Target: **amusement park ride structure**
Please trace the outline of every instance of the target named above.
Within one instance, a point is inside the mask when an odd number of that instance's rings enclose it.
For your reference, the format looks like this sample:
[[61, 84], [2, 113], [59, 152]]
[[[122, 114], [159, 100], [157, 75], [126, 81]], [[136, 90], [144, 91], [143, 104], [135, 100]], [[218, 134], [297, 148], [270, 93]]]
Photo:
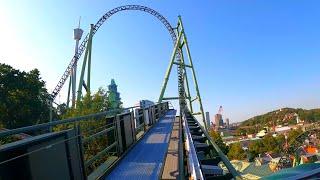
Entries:
[[[53, 101], [60, 92], [68, 77], [71, 76], [69, 87], [69, 92], [72, 85], [72, 107], [75, 107], [75, 93], [76, 69], [78, 61], [83, 53], [85, 53], [80, 75], [76, 101], [81, 99], [83, 93], [82, 92], [83, 86], [87, 92], [90, 92], [91, 80], [91, 59], [93, 38], [95, 34], [105, 21], [113, 15], [119, 12], [131, 10], [139, 11], [143, 11], [152, 15], [161, 21], [168, 31], [171, 36], [174, 46], [170, 61], [165, 76], [158, 101], [159, 103], [165, 100], [179, 100], [180, 107], [183, 108], [189, 106], [190, 112], [194, 115], [201, 115], [202, 120], [205, 127], [207, 130], [207, 125], [205, 121], [205, 116], [195, 71], [191, 56], [191, 55], [181, 16], [178, 17], [178, 22], [176, 27], [172, 27], [168, 21], [160, 14], [154, 10], [145, 6], [135, 5], [128, 5], [115, 8], [107, 12], [100, 18], [96, 24], [91, 24], [89, 33], [85, 37], [77, 49], [77, 46], [82, 34], [80, 27], [74, 30], [74, 38], [76, 41], [76, 47], [75, 54], [63, 74], [58, 83], [51, 94], [50, 100], [52, 105]], [[164, 97], [167, 85], [172, 69], [173, 65], [177, 65], [178, 79], [178, 97]], [[191, 68], [193, 83], [194, 81], [196, 96], [192, 98], [189, 87], [189, 81], [187, 73], [187, 68]], [[194, 113], [193, 101], [198, 101], [199, 105], [199, 111]], [[85, 70], [87, 77], [86, 83], [84, 80]], [[186, 59], [188, 59], [188, 64], [186, 63]]]
[[[180, 179], [210, 179], [218, 177], [225, 179], [241, 179], [241, 175], [234, 168], [226, 156], [208, 133], [201, 97], [184, 27], [180, 15], [176, 27], [172, 27], [164, 17], [156, 11], [148, 7], [137, 5], [127, 5], [115, 8], [105, 13], [96, 24], [91, 24], [89, 32], [77, 48], [77, 44], [81, 38], [82, 32], [79, 27], [75, 32], [76, 47], [75, 54], [63, 74], [48, 100], [51, 105], [67, 80], [71, 76], [69, 87], [69, 98], [72, 89], [72, 109], [76, 106], [76, 102], [81, 100], [83, 87], [89, 94], [91, 83], [91, 61], [93, 37], [105, 21], [113, 15], [119, 12], [132, 10], [146, 12], [157, 18], [167, 29], [172, 39], [174, 47], [158, 99], [158, 103], [147, 108], [139, 107], [133, 107], [120, 109], [113, 110], [109, 110], [66, 119], [52, 121], [52, 110], [50, 110], [51, 117], [49, 122], [0, 132], [0, 138], [28, 132], [40, 132], [35, 136], [19, 143], [8, 143], [0, 150], [13, 156], [9, 158], [0, 156], [0, 178], [20, 176], [29, 171], [26, 165], [33, 160], [28, 157], [35, 157], [46, 162], [30, 170], [30, 175], [40, 173], [47, 177], [38, 179], [54, 179], [58, 177], [68, 177], [58, 173], [56, 177], [51, 176], [53, 167], [61, 170], [74, 179], [86, 179], [96, 172], [100, 172], [100, 167], [104, 168], [103, 177], [108, 175], [107, 171], [120, 167], [121, 163], [132, 170], [132, 162], [136, 168], [135, 175], [141, 175], [141, 164], [145, 164], [145, 157], [149, 161], [159, 160], [160, 168], [156, 173], [159, 178], [164, 158], [160, 153], [154, 154], [162, 144], [162, 155], [170, 154], [168, 138], [176, 130], [178, 138], [172, 138], [176, 143], [177, 171]], [[177, 65], [178, 87], [178, 97], [164, 97], [169, 79], [174, 65]], [[76, 72], [77, 62], [84, 52], [84, 56], [77, 91], [75, 93]], [[176, 110], [169, 108], [169, 103], [165, 100], [179, 100], [180, 116], [176, 118]], [[196, 95], [193, 98], [190, 91], [187, 67], [190, 69]], [[29, 152], [20, 155], [12, 154], [10, 149], [19, 149], [22, 145], [26, 150], [36, 148]], [[108, 142], [98, 150], [91, 153], [91, 148], [97, 144], [101, 139]], [[136, 161], [124, 160], [131, 151]], [[132, 178], [128, 168], [123, 168], [126, 178]], [[199, 112], [195, 112], [194, 101], [198, 101]], [[110, 166], [106, 167], [106, 159], [114, 159]], [[196, 119], [194, 115], [202, 115], [202, 124]], [[227, 167], [227, 171], [222, 170], [219, 163], [223, 163]], [[21, 168], [7, 168], [8, 163]], [[64, 168], [56, 164], [62, 163], [69, 164]], [[149, 148], [153, 149], [144, 154], [140, 152]], [[149, 139], [157, 141], [150, 144]], [[61, 147], [61, 151], [57, 151], [57, 146]], [[40, 141], [44, 146], [38, 146]], [[152, 170], [147, 173], [153, 174]], [[176, 124], [176, 129], [172, 127]], [[82, 155], [87, 152], [87, 156]], [[61, 157], [61, 161], [56, 160]], [[2, 167], [6, 171], [1, 171]], [[85, 73], [87, 76], [85, 82]], [[152, 138], [156, 136], [161, 138]], [[40, 161], [32, 161], [36, 163]]]

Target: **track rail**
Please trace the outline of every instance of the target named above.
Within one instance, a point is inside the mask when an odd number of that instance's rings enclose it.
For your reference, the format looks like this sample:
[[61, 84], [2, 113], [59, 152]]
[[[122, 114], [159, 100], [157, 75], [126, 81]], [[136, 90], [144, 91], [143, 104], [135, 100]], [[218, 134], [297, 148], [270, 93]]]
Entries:
[[[92, 35], [94, 35], [106, 20], [110, 18], [113, 15], [119, 12], [124, 11], [134, 10], [135, 11], [140, 11], [148, 13], [152, 15], [162, 22], [162, 23], [166, 28], [171, 36], [174, 45], [176, 42], [177, 38], [175, 33], [174, 30], [171, 25], [164, 16], [163, 16], [158, 12], [148, 7], [139, 5], [125, 5], [113, 9], [105, 13], [97, 22], [94, 26], [93, 29]], [[74, 55], [70, 62], [59, 81], [52, 92], [50, 97], [52, 101], [54, 100], [61, 90], [66, 81], [70, 75], [72, 69], [77, 63], [79, 59], [85, 50], [89, 39], [89, 34], [87, 34], [81, 43], [78, 49], [78, 53]], [[180, 56], [178, 52], [178, 54], [177, 54], [178, 59]]]

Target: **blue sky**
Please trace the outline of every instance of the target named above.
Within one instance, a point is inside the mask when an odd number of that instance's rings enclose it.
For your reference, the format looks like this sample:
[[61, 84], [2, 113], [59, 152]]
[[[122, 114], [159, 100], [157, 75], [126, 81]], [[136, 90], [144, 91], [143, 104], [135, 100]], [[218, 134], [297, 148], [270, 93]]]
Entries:
[[[320, 2], [316, 0], [272, 0], [264, 1], [242, 0], [182, 1], [121, 1], [117, 0], [101, 1], [65, 1], [61, 0], [53, 1], [42, 1], [38, 0], [22, 1], [0, 1], [0, 37], [2, 41], [0, 45], [0, 62], [9, 64], [16, 68], [27, 70], [35, 68], [40, 69], [43, 79], [47, 82], [47, 88], [51, 92], [64, 71], [72, 56], [74, 44], [72, 37], [72, 29], [77, 26], [78, 18], [82, 17], [81, 26], [87, 34], [90, 23], [94, 23], [106, 12], [117, 6], [129, 4], [138, 4], [147, 6], [156, 10], [166, 17], [171, 24], [176, 25], [178, 15], [182, 16], [192, 55], [205, 110], [210, 112], [212, 117], [221, 104], [224, 108], [224, 116], [230, 118], [231, 122], [240, 121], [255, 115], [282, 107], [292, 107], [315, 108], [319, 107], [320, 97], [319, 69], [320, 63]], [[169, 34], [161, 23], [155, 18], [142, 12], [122, 12], [111, 17], [101, 28], [94, 37], [92, 68], [92, 89], [96, 90], [101, 86], [106, 87], [111, 78], [115, 78], [125, 106], [133, 105], [140, 99], [147, 99], [156, 100], [160, 94], [160, 89], [173, 47]], [[167, 96], [173, 96], [177, 94], [176, 78], [172, 77], [170, 81]], [[61, 102], [65, 101], [66, 87], [56, 101]]]

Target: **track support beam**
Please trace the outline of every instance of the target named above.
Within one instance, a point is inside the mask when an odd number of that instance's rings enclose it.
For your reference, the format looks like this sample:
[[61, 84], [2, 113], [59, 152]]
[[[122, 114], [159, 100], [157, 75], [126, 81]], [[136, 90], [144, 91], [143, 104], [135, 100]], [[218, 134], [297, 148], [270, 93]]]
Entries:
[[[163, 84], [161, 90], [158, 102], [162, 102], [164, 100], [173, 100], [170, 98], [164, 98], [165, 91], [167, 87], [167, 85], [173, 65], [178, 65], [178, 78], [179, 98], [173, 98], [175, 99], [179, 99], [180, 105], [181, 110], [186, 107], [183, 106], [190, 106], [189, 107], [192, 114], [194, 109], [192, 103], [193, 101], [198, 100], [200, 111], [196, 115], [201, 115], [204, 126], [207, 131], [207, 126], [204, 113], [203, 107], [197, 80], [195, 70], [193, 64], [189, 47], [182, 20], [180, 15], [178, 18], [178, 24], [176, 28], [174, 28], [176, 36], [178, 37], [175, 43], [172, 55], [166, 72]], [[193, 83], [195, 86], [196, 98], [191, 101], [191, 95], [186, 67], [191, 69]], [[188, 60], [188, 64], [185, 63], [184, 54], [185, 53]], [[188, 105], [187, 104], [188, 100]]]
[[90, 30], [89, 37], [86, 48], [85, 53], [85, 54], [82, 66], [81, 73], [79, 81], [78, 89], [77, 94], [77, 101], [80, 101], [82, 96], [82, 88], [85, 83], [84, 82], [84, 76], [87, 64], [88, 61], [87, 76], [87, 81], [85, 89], [86, 89], [87, 93], [90, 93], [90, 87], [91, 69], [91, 58], [92, 46], [92, 42], [94, 26], [95, 25], [91, 24], [91, 28]]

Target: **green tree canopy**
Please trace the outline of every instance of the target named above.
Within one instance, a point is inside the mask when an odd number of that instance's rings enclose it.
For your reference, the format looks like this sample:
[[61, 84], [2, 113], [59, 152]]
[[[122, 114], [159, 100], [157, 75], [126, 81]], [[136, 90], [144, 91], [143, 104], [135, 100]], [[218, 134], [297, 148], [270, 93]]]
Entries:
[[76, 117], [85, 115], [92, 114], [106, 110], [109, 108], [109, 105], [107, 97], [105, 96], [106, 92], [103, 88], [99, 88], [99, 89], [96, 93], [92, 95], [89, 93], [86, 94], [81, 100], [77, 101], [77, 103], [76, 108], [72, 109], [67, 109], [66, 111], [63, 109], [64, 107], [63, 103], [60, 108], [62, 109], [61, 112], [63, 113], [62, 118], [66, 119], [64, 118]]
[[320, 120], [320, 109], [312, 109], [308, 110], [299, 108], [296, 109], [292, 108], [284, 108], [277, 110], [273, 111], [257, 116], [251, 118], [246, 120], [241, 123], [240, 127], [248, 127], [257, 125], [262, 127], [264, 126], [283, 125], [290, 124], [288, 125], [296, 124], [296, 113], [299, 117], [299, 119], [304, 121], [308, 123], [316, 122]]
[[268, 134], [263, 138], [259, 140], [251, 141], [249, 144], [248, 150], [252, 161], [254, 157], [256, 157], [260, 154], [267, 152], [281, 153], [284, 152], [285, 136], [280, 134], [276, 137], [271, 136], [273, 135]]
[[246, 158], [246, 153], [242, 148], [240, 143], [234, 143], [230, 145], [230, 147], [229, 151], [227, 155], [229, 159], [234, 160], [234, 159], [237, 160], [242, 160]]
[[276, 145], [278, 145], [276, 140], [275, 139], [271, 134], [268, 134], [262, 138], [264, 139], [262, 140], [265, 148], [264, 150], [265, 152], [269, 152], [274, 151], [278, 146]]
[[219, 133], [215, 131], [211, 130], [210, 133], [210, 135], [213, 139], [216, 144], [217, 144], [224, 154], [226, 154], [228, 150], [226, 145], [224, 143]]
[[294, 141], [295, 141], [295, 140], [301, 133], [302, 135], [302, 131], [303, 132], [301, 128], [297, 129], [295, 129], [290, 131], [288, 134], [288, 142], [291, 143]]
[[11, 129], [20, 127], [27, 126], [48, 121], [49, 117], [49, 105], [47, 101], [49, 95], [45, 86], [45, 82], [41, 78], [38, 69], [31, 70], [30, 72], [26, 72], [15, 69], [8, 65], [0, 63], [0, 122], [4, 128]]
[[[104, 89], [100, 88], [97, 92], [92, 95], [88, 92], [84, 97], [77, 101], [76, 108], [66, 108], [65, 104], [58, 106], [58, 113], [61, 117], [61, 119], [65, 119], [69, 118], [82, 116], [90, 114], [94, 114], [103, 111], [108, 110], [109, 108], [108, 98], [105, 95], [106, 93]], [[109, 145], [113, 142], [114, 136], [114, 132], [112, 131], [102, 135], [91, 141], [87, 143], [83, 146], [84, 152], [84, 160], [86, 161], [94, 157], [98, 153], [105, 149]], [[82, 136], [85, 138], [96, 133], [100, 132], [105, 129], [112, 126], [112, 122], [106, 121], [106, 116], [101, 116], [103, 117], [89, 119], [82, 121], [77, 122], [81, 131]], [[91, 172], [98, 166], [108, 158], [108, 156], [104, 156], [104, 157], [94, 162], [91, 166], [87, 168], [87, 172]], [[59, 125], [54, 128], [54, 131], [60, 131], [66, 129], [73, 128], [75, 124], [71, 123], [66, 125]]]
[[248, 150], [250, 155], [249, 161], [251, 161], [260, 154], [264, 152], [265, 151], [264, 142], [263, 144], [262, 140], [254, 140], [256, 141], [251, 141], [249, 144]]

